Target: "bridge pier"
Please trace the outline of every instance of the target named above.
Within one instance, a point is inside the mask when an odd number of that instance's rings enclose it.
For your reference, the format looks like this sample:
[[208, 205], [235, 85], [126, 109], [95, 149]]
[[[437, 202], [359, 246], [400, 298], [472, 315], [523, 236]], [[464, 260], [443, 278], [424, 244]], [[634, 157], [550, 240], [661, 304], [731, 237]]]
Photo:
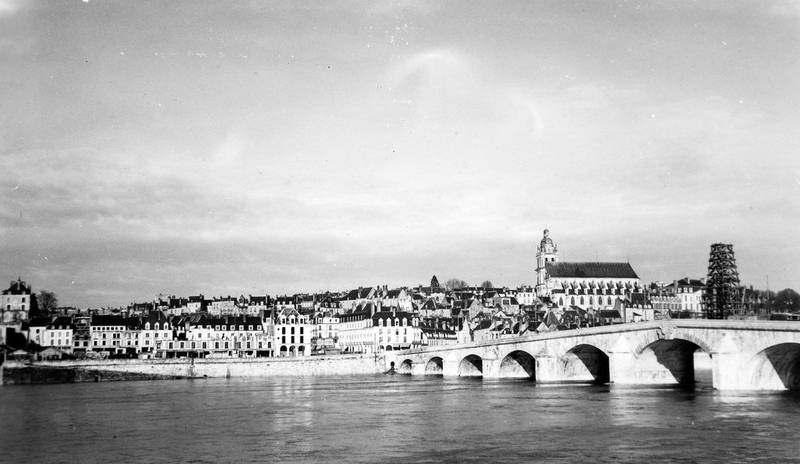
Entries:
[[556, 382], [564, 380], [562, 369], [560, 369], [560, 362], [558, 358], [554, 356], [540, 356], [542, 355], [536, 357], [536, 365], [535, 380], [538, 382]]
[[498, 378], [502, 377], [500, 367], [501, 361], [497, 359], [483, 359], [483, 368], [482, 373], [484, 378]]
[[[750, 375], [745, 375], [744, 369], [748, 358], [745, 353], [737, 352], [730, 352], [724, 353], [718, 352], [711, 355], [712, 377], [713, 387], [716, 389], [733, 390], [744, 389], [754, 389]], [[779, 379], [776, 385], [769, 385], [771, 379], [759, 379], [760, 381], [754, 383], [759, 384], [755, 389], [761, 388], [766, 389], [780, 390], [784, 388]]]
[[688, 384], [694, 382], [694, 355], [691, 351], [646, 349], [637, 356], [631, 351], [617, 351], [609, 353], [609, 373], [611, 382], [621, 384], [679, 384], [684, 383]]
[[611, 383], [628, 384], [637, 382], [636, 378], [632, 375], [634, 363], [635, 365], [633, 354], [628, 350], [622, 351], [613, 351], [608, 353], [609, 359], [609, 380]]
[[448, 359], [443, 361], [442, 372], [443, 377], [455, 377], [459, 376], [459, 360], [454, 360]]

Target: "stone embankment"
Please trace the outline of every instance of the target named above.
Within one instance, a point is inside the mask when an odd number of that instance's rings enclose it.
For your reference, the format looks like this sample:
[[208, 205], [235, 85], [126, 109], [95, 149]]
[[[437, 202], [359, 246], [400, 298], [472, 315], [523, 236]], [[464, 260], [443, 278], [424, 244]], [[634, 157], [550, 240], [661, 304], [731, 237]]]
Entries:
[[384, 360], [371, 356], [332, 356], [285, 358], [270, 358], [198, 359], [190, 358], [141, 360], [137, 359], [111, 360], [40, 361], [30, 364], [7, 362], [3, 367], [3, 385], [46, 383], [63, 383], [126, 380], [158, 380], [162, 379], [232, 377], [308, 376], [323, 375], [349, 375], [372, 374], [383, 372]]

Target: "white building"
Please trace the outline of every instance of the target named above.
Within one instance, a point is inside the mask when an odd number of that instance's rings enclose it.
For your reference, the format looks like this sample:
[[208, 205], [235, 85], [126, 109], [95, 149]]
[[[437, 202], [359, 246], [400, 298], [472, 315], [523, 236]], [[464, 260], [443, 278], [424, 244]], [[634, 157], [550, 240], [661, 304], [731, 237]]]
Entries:
[[560, 307], [577, 306], [586, 309], [606, 309], [614, 307], [618, 299], [623, 302], [630, 301], [632, 294], [645, 294], [645, 290], [638, 276], [629, 263], [615, 262], [560, 262], [557, 246], [549, 236], [549, 231], [545, 230], [537, 252], [537, 278], [536, 293], [539, 298], [546, 298]]
[[274, 337], [277, 356], [310, 356], [312, 349], [312, 339], [314, 331], [314, 325], [308, 316], [299, 313], [296, 309], [290, 308], [284, 308], [275, 317], [273, 321], [275, 330]]

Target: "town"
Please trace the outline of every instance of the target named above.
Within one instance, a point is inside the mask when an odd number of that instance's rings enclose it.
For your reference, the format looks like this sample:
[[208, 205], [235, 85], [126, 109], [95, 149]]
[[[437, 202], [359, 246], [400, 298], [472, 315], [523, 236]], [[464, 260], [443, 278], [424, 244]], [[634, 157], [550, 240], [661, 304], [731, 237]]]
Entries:
[[[676, 318], [715, 318], [709, 307], [710, 279], [682, 277], [666, 282], [643, 283], [629, 262], [561, 262], [557, 245], [545, 230], [536, 252], [535, 285], [513, 288], [493, 286], [488, 280], [474, 287], [456, 278], [441, 283], [435, 274], [427, 285], [393, 288], [383, 285], [367, 286], [336, 293], [207, 297], [201, 294], [192, 296], [158, 295], [151, 301], [130, 304], [127, 308], [86, 310], [57, 307], [55, 295], [44, 291], [37, 295], [20, 277], [2, 292], [0, 311], [0, 344], [6, 359], [19, 361], [86, 358], [220, 358], [285, 357], [347, 354], [368, 354], [430, 346], [485, 341], [560, 330]], [[714, 272], [723, 272], [736, 297], [733, 305], [724, 318], [793, 318], [795, 314], [773, 314], [783, 308], [770, 306], [779, 300], [775, 294], [739, 285], [731, 245], [712, 246], [708, 278], [713, 279]], [[792, 311], [798, 303], [796, 293], [787, 288], [783, 307]]]

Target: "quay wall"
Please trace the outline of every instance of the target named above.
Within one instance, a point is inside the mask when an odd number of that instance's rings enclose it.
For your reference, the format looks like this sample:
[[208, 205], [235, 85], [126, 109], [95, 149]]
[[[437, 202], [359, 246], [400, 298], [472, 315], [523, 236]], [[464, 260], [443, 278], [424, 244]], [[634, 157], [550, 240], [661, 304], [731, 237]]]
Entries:
[[360, 375], [384, 372], [384, 359], [373, 356], [343, 355], [334, 356], [283, 358], [249, 358], [204, 359], [192, 358], [158, 359], [80, 360], [40, 361], [30, 364], [7, 362], [4, 366], [3, 384], [83, 382], [88, 381], [188, 378], [298, 376], [339, 375]]

